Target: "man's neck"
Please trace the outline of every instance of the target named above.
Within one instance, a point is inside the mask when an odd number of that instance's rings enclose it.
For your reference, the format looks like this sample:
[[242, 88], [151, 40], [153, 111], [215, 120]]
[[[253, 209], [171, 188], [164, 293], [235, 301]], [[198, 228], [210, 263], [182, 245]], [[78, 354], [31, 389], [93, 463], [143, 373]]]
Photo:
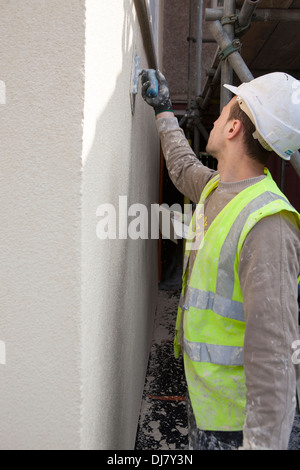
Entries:
[[220, 176], [220, 181], [225, 182], [223, 183], [230, 182], [234, 182], [241, 181], [252, 178], [264, 175], [264, 169], [263, 169], [259, 171], [247, 171], [247, 169], [243, 168], [244, 169], [232, 171], [231, 169], [226, 169], [225, 171], [219, 170]]
[[264, 166], [257, 161], [248, 157], [244, 156], [240, 156], [235, 159], [227, 159], [225, 158], [218, 161], [218, 170], [220, 174], [220, 181], [225, 182], [235, 182], [244, 180], [264, 175]]

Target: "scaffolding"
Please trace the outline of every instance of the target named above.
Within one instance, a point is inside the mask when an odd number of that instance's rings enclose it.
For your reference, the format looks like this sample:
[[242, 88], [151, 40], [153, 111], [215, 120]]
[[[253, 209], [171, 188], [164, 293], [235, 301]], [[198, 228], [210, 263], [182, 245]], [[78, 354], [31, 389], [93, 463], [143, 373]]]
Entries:
[[[190, 16], [189, 49], [189, 78], [187, 110], [180, 122], [181, 127], [193, 128], [193, 148], [197, 156], [201, 155], [200, 148], [200, 134], [206, 142], [209, 134], [202, 123], [202, 119], [210, 103], [214, 90], [220, 85], [220, 112], [232, 97], [231, 92], [222, 85], [226, 84], [233, 84], [234, 72], [241, 82], [249, 82], [254, 78], [241, 54], [241, 43], [240, 38], [251, 28], [252, 22], [300, 22], [300, 9], [258, 9], [261, 0], [245, 0], [240, 10], [236, 8], [236, 0], [225, 0], [222, 8], [204, 8], [204, 0], [197, 0], [197, 31], [195, 39], [193, 32], [194, 1], [190, 0]], [[203, 35], [202, 20], [210, 22], [210, 30], [218, 47], [210, 72], [208, 79], [203, 90], [201, 90], [201, 68]], [[192, 53], [194, 43], [197, 47], [196, 58], [196, 74], [195, 101], [192, 100], [193, 74], [192, 65], [193, 67]], [[291, 158], [291, 163], [300, 178], [300, 149]], [[282, 187], [284, 184], [284, 163], [282, 169]]]

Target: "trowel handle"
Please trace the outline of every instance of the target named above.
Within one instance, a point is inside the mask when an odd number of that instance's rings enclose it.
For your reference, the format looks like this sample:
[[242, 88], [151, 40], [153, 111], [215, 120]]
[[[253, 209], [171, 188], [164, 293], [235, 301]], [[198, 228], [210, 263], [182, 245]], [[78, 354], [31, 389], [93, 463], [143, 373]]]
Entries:
[[148, 75], [148, 79], [150, 83], [150, 84], [147, 90], [146, 94], [149, 98], [153, 98], [158, 96], [158, 81], [156, 75], [156, 71], [153, 69], [148, 69], [147, 71]]

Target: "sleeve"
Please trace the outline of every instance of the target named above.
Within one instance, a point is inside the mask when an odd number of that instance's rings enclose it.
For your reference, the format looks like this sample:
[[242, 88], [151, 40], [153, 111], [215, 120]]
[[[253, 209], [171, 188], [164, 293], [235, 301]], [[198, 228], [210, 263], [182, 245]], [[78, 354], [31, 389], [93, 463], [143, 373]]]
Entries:
[[244, 441], [242, 449], [286, 450], [294, 420], [296, 403], [296, 366], [292, 360], [293, 351], [292, 343], [299, 338], [298, 317], [298, 278], [300, 267], [300, 251], [299, 230], [293, 221], [293, 213], [284, 212], [267, 217], [258, 222], [247, 236], [240, 256], [239, 275], [243, 296], [246, 325], [244, 348], [244, 365], [246, 385], [246, 415], [244, 429]]
[[203, 165], [196, 157], [188, 141], [185, 136], [183, 131], [179, 126], [177, 118], [161, 118], [156, 121], [159, 134], [169, 176], [176, 188], [193, 202], [198, 203], [202, 192], [205, 186], [208, 182], [217, 172]]

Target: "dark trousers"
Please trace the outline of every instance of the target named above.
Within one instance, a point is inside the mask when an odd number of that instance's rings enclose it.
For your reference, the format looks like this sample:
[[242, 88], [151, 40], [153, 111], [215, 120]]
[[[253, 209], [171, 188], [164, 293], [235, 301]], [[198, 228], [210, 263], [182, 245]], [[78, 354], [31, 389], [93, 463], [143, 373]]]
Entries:
[[197, 427], [194, 414], [192, 408], [190, 400], [187, 393], [186, 401], [188, 420], [189, 444], [189, 450], [237, 450], [243, 443], [243, 431], [209, 431], [201, 430]]

